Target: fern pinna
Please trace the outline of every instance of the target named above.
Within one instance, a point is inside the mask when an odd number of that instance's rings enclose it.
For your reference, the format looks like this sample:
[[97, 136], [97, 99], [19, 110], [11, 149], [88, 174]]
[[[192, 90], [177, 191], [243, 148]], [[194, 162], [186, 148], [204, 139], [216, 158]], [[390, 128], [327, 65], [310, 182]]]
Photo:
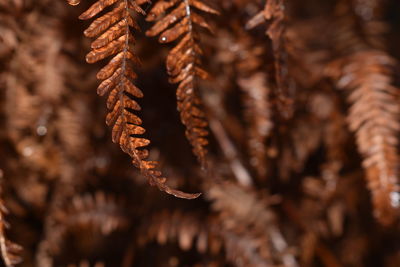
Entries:
[[209, 142], [205, 138], [208, 134], [205, 113], [201, 110], [202, 102], [197, 91], [196, 79], [207, 79], [208, 73], [201, 66], [200, 56], [203, 54], [202, 50], [198, 43], [199, 39], [199, 35], [195, 28], [200, 27], [212, 32], [212, 28], [199, 12], [214, 14], [219, 14], [218, 11], [207, 5], [201, 0], [160, 0], [153, 7], [147, 17], [147, 21], [157, 21], [151, 29], [147, 31], [146, 35], [151, 37], [159, 35], [159, 42], [163, 43], [167, 43], [179, 40], [177, 44], [169, 53], [166, 62], [167, 71], [170, 76], [170, 83], [179, 83], [176, 95], [182, 123], [186, 126], [186, 135], [193, 148], [193, 152], [197, 157], [203, 167], [206, 165], [205, 158], [207, 151], [204, 146]]
[[85, 36], [97, 39], [92, 42], [91, 46], [92, 50], [86, 57], [87, 63], [94, 63], [111, 56], [114, 56], [107, 65], [98, 72], [97, 77], [102, 81], [96, 92], [101, 96], [108, 94], [107, 107], [110, 111], [107, 116], [106, 121], [107, 125], [113, 126], [112, 135], [112, 139], [114, 143], [119, 143], [122, 150], [131, 156], [134, 165], [140, 169], [144, 176], [148, 179], [150, 184], [156, 186], [161, 190], [178, 197], [190, 199], [198, 197], [198, 194], [189, 194], [170, 188], [165, 184], [166, 180], [162, 175], [160, 171], [156, 170], [157, 162], [153, 161], [147, 161], [148, 154], [148, 150], [143, 149], [151, 142], [147, 139], [138, 136], [145, 134], [145, 129], [141, 127], [142, 121], [134, 112], [142, 109], [134, 99], [143, 97], [142, 91], [134, 85], [133, 81], [138, 77], [132, 67], [132, 63], [138, 65], [140, 61], [131, 48], [134, 38], [131, 32], [131, 28], [141, 30], [130, 13], [134, 11], [144, 15], [144, 11], [140, 6], [151, 1], [147, 0], [99, 0], [78, 17], [83, 20], [91, 19], [96, 16], [105, 9], [109, 7], [110, 11], [100, 16], [92, 22], [90, 26], [84, 31]]

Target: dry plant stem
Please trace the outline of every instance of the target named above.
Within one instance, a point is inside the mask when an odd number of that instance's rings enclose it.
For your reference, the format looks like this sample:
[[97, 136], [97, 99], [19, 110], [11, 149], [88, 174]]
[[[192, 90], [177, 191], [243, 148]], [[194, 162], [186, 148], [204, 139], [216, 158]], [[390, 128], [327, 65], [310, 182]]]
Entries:
[[275, 249], [277, 251], [282, 255], [282, 260], [285, 266], [292, 267], [297, 267], [299, 266], [295, 258], [288, 250], [289, 247], [287, 243], [279, 229], [276, 226], [272, 225], [267, 228], [268, 234]]
[[233, 173], [239, 184], [246, 186], [252, 186], [253, 182], [250, 174], [239, 159], [239, 155], [234, 145], [230, 140], [227, 134], [220, 121], [212, 117], [209, 121], [210, 127], [220, 146], [223, 152], [231, 167]]
[[275, 58], [275, 64], [276, 80], [280, 97], [282, 97], [282, 101], [288, 101], [288, 94], [287, 68], [285, 58], [284, 44], [285, 18], [285, 0], [268, 0], [264, 8], [263, 14], [266, 20], [271, 20], [272, 22], [267, 31], [267, 34], [270, 38], [272, 42], [273, 50]]

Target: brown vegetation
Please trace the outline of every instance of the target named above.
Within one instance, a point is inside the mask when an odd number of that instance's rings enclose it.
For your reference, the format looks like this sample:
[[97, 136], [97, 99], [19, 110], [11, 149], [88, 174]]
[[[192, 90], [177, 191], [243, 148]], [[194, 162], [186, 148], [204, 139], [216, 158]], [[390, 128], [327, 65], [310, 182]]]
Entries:
[[218, 0], [0, 0], [0, 252], [3, 266], [73, 267], [134, 266], [237, 266], [242, 267], [287, 266], [400, 266], [400, 193], [399, 160], [400, 108], [398, 34], [400, 4], [395, 0]]

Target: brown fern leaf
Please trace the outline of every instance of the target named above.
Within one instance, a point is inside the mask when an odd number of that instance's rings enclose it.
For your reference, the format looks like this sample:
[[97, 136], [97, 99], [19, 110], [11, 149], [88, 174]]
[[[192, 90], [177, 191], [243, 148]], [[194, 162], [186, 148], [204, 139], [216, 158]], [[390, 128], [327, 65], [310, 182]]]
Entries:
[[[7, 224], [4, 218], [4, 214], [8, 213], [8, 211], [4, 204], [3, 199], [0, 198], [0, 248], [1, 256], [3, 260], [3, 262], [6, 267], [10, 267], [14, 266], [22, 261], [22, 259], [19, 255], [22, 249], [20, 246], [12, 242], [5, 237], [5, 229], [7, 226]], [[0, 174], [1, 176], [2, 172], [0, 169]]]
[[278, 107], [282, 115], [287, 118], [293, 116], [293, 106], [291, 96], [293, 94], [288, 82], [289, 80], [287, 62], [287, 55], [285, 49], [285, 0], [268, 0], [265, 4], [264, 9], [254, 16], [246, 25], [246, 29], [251, 29], [268, 21], [268, 25], [266, 33], [271, 40], [274, 59], [275, 75], [275, 79], [277, 87]]
[[[36, 257], [36, 266], [50, 267], [54, 265], [56, 258], [62, 254], [62, 246], [67, 241], [66, 237], [68, 233], [72, 232], [77, 229], [86, 231], [89, 229], [94, 232], [100, 232], [104, 237], [118, 230], [125, 230], [128, 225], [128, 219], [121, 207], [122, 206], [113, 196], [107, 195], [100, 191], [93, 195], [88, 193], [81, 195], [76, 195], [68, 199], [69, 203], [64, 200], [63, 204], [59, 201], [58, 205], [54, 207], [53, 212], [48, 216], [48, 220], [45, 238], [41, 241]], [[61, 195], [59, 190], [57, 195]]]
[[400, 159], [398, 153], [397, 147], [399, 143], [398, 137], [400, 129], [400, 109], [398, 103], [399, 89], [392, 85], [392, 77], [395, 63], [393, 59], [383, 52], [371, 50], [355, 53], [339, 61], [331, 69], [333, 77], [338, 79], [338, 87], [351, 91], [348, 97], [351, 106], [348, 117], [349, 128], [356, 134], [358, 149], [364, 158], [363, 165], [366, 171], [366, 175], [374, 206], [374, 214], [383, 225], [390, 225], [398, 218], [400, 209], [400, 190], [398, 172]]
[[277, 225], [277, 217], [273, 211], [268, 205], [274, 201], [272, 197], [268, 198], [260, 194], [260, 192], [228, 182], [217, 184], [211, 184], [208, 189], [207, 198], [212, 201], [212, 209], [218, 213], [218, 217], [221, 223], [223, 236], [227, 250], [231, 252], [227, 256], [234, 262], [242, 261], [244, 265], [237, 266], [274, 266], [274, 264], [282, 264], [282, 266], [287, 266], [294, 267], [298, 266], [293, 254], [287, 253], [289, 249], [285, 239]]
[[251, 157], [251, 164], [256, 168], [258, 176], [264, 178], [267, 171], [265, 162], [267, 161], [267, 152], [265, 148], [265, 141], [270, 135], [273, 125], [271, 117], [271, 109], [268, 99], [269, 89], [267, 82], [266, 75], [260, 72], [256, 72], [251, 77], [238, 79], [238, 83], [244, 94], [243, 101], [246, 108], [245, 115], [249, 125], [248, 135], [249, 139], [249, 144], [248, 146]]
[[112, 196], [108, 196], [100, 191], [94, 195], [86, 194], [82, 196], [75, 196], [72, 200], [72, 204], [65, 215], [66, 217], [66, 223], [68, 226], [85, 227], [89, 227], [93, 229], [99, 229], [103, 235], [107, 235], [116, 230], [126, 228], [128, 224], [128, 219], [121, 209], [121, 204]]
[[179, 83], [177, 90], [177, 104], [180, 114], [182, 123], [186, 126], [186, 135], [193, 148], [193, 152], [196, 156], [204, 168], [206, 164], [205, 159], [207, 151], [205, 147], [208, 143], [206, 137], [208, 134], [206, 117], [204, 112], [201, 108], [202, 102], [197, 90], [196, 79], [207, 79], [209, 75], [201, 66], [200, 56], [204, 53], [199, 45], [199, 36], [195, 28], [200, 27], [212, 32], [212, 28], [199, 12], [214, 14], [220, 14], [216, 10], [208, 6], [201, 0], [160, 0], [154, 6], [147, 17], [148, 22], [158, 20], [153, 27], [145, 33], [151, 37], [159, 35], [159, 42], [163, 43], [167, 43], [179, 40], [176, 46], [170, 51], [166, 61], [167, 72], [171, 76], [170, 83]]
[[123, 151], [131, 156], [133, 160], [133, 164], [140, 169], [143, 175], [148, 179], [150, 184], [157, 187], [161, 190], [180, 198], [192, 199], [198, 197], [200, 194], [190, 194], [175, 190], [169, 187], [165, 184], [166, 180], [162, 175], [160, 171], [156, 170], [157, 162], [153, 161], [147, 161], [148, 151], [143, 148], [151, 142], [146, 138], [137, 137], [145, 133], [145, 129], [141, 127], [142, 121], [134, 112], [142, 109], [139, 105], [133, 98], [139, 98], [143, 97], [142, 91], [134, 85], [132, 81], [136, 79], [137, 76], [132, 67], [132, 63], [141, 64], [138, 58], [134, 53], [130, 45], [135, 40], [129, 28], [140, 30], [130, 12], [134, 11], [138, 13], [145, 14], [144, 10], [139, 6], [150, 1], [148, 0], [99, 0], [82, 14], [78, 17], [83, 20], [91, 19], [96, 16], [105, 9], [109, 7], [110, 11], [94, 20], [84, 33], [87, 37], [98, 38], [91, 43], [92, 50], [86, 57], [87, 63], [94, 63], [111, 56], [114, 56], [107, 65], [98, 72], [97, 78], [104, 81], [99, 86], [97, 90], [98, 94], [102, 96], [108, 93], [107, 107], [110, 111], [106, 119], [107, 125], [113, 126], [112, 139], [114, 143], [118, 143]]
[[268, 0], [263, 11], [264, 15], [267, 20], [272, 20], [272, 23], [269, 27], [267, 31], [267, 35], [271, 38], [274, 52], [275, 59], [276, 75], [276, 81], [278, 85], [278, 88], [284, 92], [286, 92], [287, 88], [285, 88], [287, 85], [284, 80], [285, 79], [284, 70], [285, 67], [283, 63], [283, 50], [282, 52], [283, 45], [284, 25], [285, 15], [284, 10], [285, 6], [284, 4], [285, 0]]
[[5, 265], [7, 267], [11, 267], [16, 265], [23, 261], [19, 254], [21, 253], [22, 249], [22, 247], [14, 243], [9, 240], [2, 238], [0, 238], [1, 250], [2, 257]]
[[178, 210], [171, 211], [165, 210], [160, 213], [155, 214], [138, 229], [140, 233], [138, 242], [141, 247], [154, 240], [156, 240], [161, 245], [177, 242], [180, 248], [185, 251], [189, 250], [195, 247], [199, 253], [206, 253], [208, 250], [212, 254], [217, 254], [221, 251], [222, 242], [214, 226], [215, 222], [211, 218], [203, 219], [198, 215], [200, 214], [185, 212]]
[[[221, 52], [224, 53], [227, 45], [238, 47], [231, 52], [236, 57], [235, 68], [237, 75], [236, 81], [242, 93], [241, 98], [244, 109], [244, 118], [246, 122], [245, 130], [247, 138], [247, 147], [250, 158], [250, 163], [256, 171], [259, 179], [264, 180], [267, 174], [267, 161], [268, 157], [267, 144], [267, 140], [270, 136], [273, 128], [271, 94], [271, 87], [268, 81], [268, 76], [265, 72], [265, 61], [264, 59], [266, 55], [265, 42], [260, 43], [255, 40], [248, 32], [243, 29], [238, 32], [238, 38], [227, 44], [221, 45]], [[242, 51], [239, 53], [236, 51]]]

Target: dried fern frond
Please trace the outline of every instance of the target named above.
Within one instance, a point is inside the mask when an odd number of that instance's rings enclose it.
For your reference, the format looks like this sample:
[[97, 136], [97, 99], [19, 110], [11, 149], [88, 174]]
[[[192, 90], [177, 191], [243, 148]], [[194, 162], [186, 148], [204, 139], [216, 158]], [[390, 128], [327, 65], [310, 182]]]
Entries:
[[19, 254], [21, 253], [22, 249], [22, 247], [14, 243], [9, 240], [2, 237], [0, 239], [0, 247], [3, 260], [6, 267], [11, 267], [16, 265], [23, 261]]
[[37, 266], [48, 267], [54, 266], [54, 261], [53, 257], [59, 253], [61, 249], [67, 229], [64, 219], [65, 209], [65, 204], [74, 194], [76, 185], [83, 181], [80, 179], [75, 179], [78, 174], [76, 169], [65, 159], [66, 162], [63, 165], [63, 171], [61, 175], [58, 179], [51, 197], [46, 215], [44, 221], [44, 227], [41, 241], [39, 242], [35, 257], [36, 263]]
[[122, 205], [112, 196], [109, 196], [100, 191], [93, 196], [88, 194], [81, 196], [77, 196], [72, 199], [72, 204], [67, 213], [65, 220], [67, 225], [78, 227], [86, 227], [90, 226], [95, 229], [99, 229], [103, 235], [107, 235], [116, 230], [128, 226], [128, 221], [126, 216], [121, 208]]
[[284, 28], [285, 13], [284, 11], [285, 7], [285, 0], [268, 0], [264, 8], [263, 12], [266, 20], [271, 20], [271, 25], [268, 27], [267, 34], [270, 38], [272, 42], [273, 50], [275, 58], [275, 62], [276, 80], [279, 90], [285, 92], [287, 91], [285, 77], [285, 72], [284, 68], [286, 68], [284, 61], [283, 49], [284, 35], [285, 26]]
[[273, 57], [274, 55], [275, 80], [277, 88], [277, 94], [279, 102], [278, 105], [282, 115], [287, 118], [293, 116], [292, 103], [293, 101], [290, 97], [292, 93], [288, 82], [289, 80], [287, 62], [287, 55], [285, 49], [285, 21], [286, 17], [285, 10], [285, 0], [267, 0], [263, 10], [256, 14], [246, 25], [246, 29], [251, 29], [266, 22], [269, 22], [266, 33], [272, 43]]
[[166, 185], [166, 178], [162, 176], [161, 172], [156, 170], [157, 162], [146, 160], [149, 154], [148, 150], [143, 148], [150, 144], [150, 140], [140, 137], [146, 130], [141, 127], [142, 121], [134, 112], [142, 109], [134, 99], [143, 97], [142, 91], [134, 85], [133, 81], [138, 77], [132, 67], [132, 63], [138, 65], [140, 61], [131, 48], [131, 44], [134, 43], [134, 38], [131, 32], [131, 28], [140, 30], [131, 13], [134, 11], [141, 14], [145, 14], [144, 10], [139, 6], [150, 1], [146, 0], [99, 0], [78, 17], [83, 20], [87, 20], [97, 16], [105, 9], [109, 7], [110, 11], [100, 16], [91, 23], [84, 33], [88, 37], [97, 38], [91, 45], [92, 50], [86, 57], [87, 63], [94, 63], [111, 56], [113, 57], [109, 63], [97, 73], [97, 78], [103, 80], [97, 90], [98, 94], [102, 96], [108, 93], [107, 106], [110, 111], [107, 116], [106, 121], [107, 125], [113, 126], [112, 135], [112, 139], [114, 143], [118, 143], [123, 151], [131, 156], [134, 165], [139, 168], [144, 176], [148, 179], [150, 184], [157, 187], [161, 190], [180, 198], [192, 199], [198, 197], [200, 194], [189, 194], [171, 188]]
[[159, 35], [159, 42], [164, 43], [173, 42], [179, 40], [176, 45], [169, 53], [166, 62], [167, 72], [171, 77], [169, 81], [172, 83], [179, 83], [176, 94], [178, 103], [177, 104], [180, 114], [182, 123], [186, 126], [186, 135], [193, 148], [193, 152], [197, 157], [202, 166], [206, 167], [206, 162], [205, 158], [207, 151], [205, 147], [208, 143], [206, 137], [208, 134], [206, 117], [202, 107], [202, 102], [198, 90], [197, 79], [207, 79], [209, 75], [201, 66], [201, 56], [204, 52], [199, 44], [199, 34], [196, 28], [202, 28], [212, 32], [212, 28], [201, 13], [219, 14], [219, 12], [206, 4], [203, 0], [160, 0], [153, 7], [147, 17], [147, 21], [157, 21], [153, 27], [145, 33], [151, 37]]
[[[74, 230], [86, 229], [89, 228], [94, 231], [98, 231], [104, 236], [108, 235], [117, 230], [126, 228], [128, 224], [127, 218], [117, 200], [111, 196], [107, 196], [102, 192], [98, 192], [94, 195], [87, 194], [81, 195], [69, 196], [71, 199], [71, 203], [65, 203], [67, 198], [60, 199], [61, 193], [65, 195], [67, 192], [59, 192], [52, 201], [53, 208], [49, 213], [46, 220], [45, 237], [40, 243], [36, 256], [36, 262], [37, 266], [49, 267], [54, 266], [56, 256], [61, 255], [63, 245], [66, 239], [66, 235]], [[58, 186], [59, 188], [63, 186], [71, 186], [63, 184]]]
[[177, 242], [182, 250], [187, 251], [194, 247], [195, 247], [199, 253], [205, 253], [208, 251], [215, 255], [220, 252], [222, 243], [221, 239], [213, 232], [213, 228], [209, 222], [211, 220], [207, 218], [206, 223], [195, 213], [186, 213], [178, 210], [170, 211], [165, 210], [160, 213], [155, 214], [150, 220], [145, 222], [139, 230], [141, 234], [138, 241], [139, 245], [143, 246], [149, 242], [156, 240], [161, 245], [173, 242]]
[[243, 266], [269, 266], [270, 263], [282, 264], [292, 267], [298, 266], [295, 258], [288, 250], [288, 245], [282, 234], [277, 226], [277, 218], [273, 211], [268, 207], [268, 202], [272, 200], [260, 196], [257, 192], [235, 184], [226, 182], [226, 183], [210, 185], [207, 197], [212, 201], [212, 209], [219, 213], [219, 218], [222, 223], [222, 232], [226, 231], [223, 236], [225, 240], [225, 246], [230, 246], [234, 254], [234, 262], [240, 260], [245, 263]]
[[244, 267], [249, 266], [256, 267], [279, 266], [281, 265], [274, 264], [272, 260], [270, 259], [271, 257], [270, 251], [266, 250], [265, 251], [265, 247], [260, 249], [260, 244], [262, 241], [257, 240], [258, 238], [254, 236], [246, 235], [239, 234], [233, 231], [228, 231], [226, 230], [221, 233], [224, 239], [224, 243], [227, 253], [226, 258], [237, 267]]
[[4, 219], [4, 215], [7, 211], [7, 210], [4, 205], [2, 200], [0, 200], [0, 246], [1, 256], [4, 263], [6, 267], [10, 267], [14, 266], [22, 261], [22, 259], [19, 254], [21, 253], [22, 247], [12, 242], [5, 237], [5, 229], [7, 224], [6, 223]]
[[[271, 88], [269, 81], [268, 76], [265, 72], [266, 58], [265, 40], [259, 42], [246, 31], [242, 28], [241, 21], [238, 21], [236, 27], [232, 27], [232, 31], [237, 28], [237, 36], [229, 38], [219, 38], [226, 42], [221, 45], [220, 50], [221, 55], [225, 54], [225, 61], [228, 61], [231, 66], [233, 62], [236, 79], [236, 82], [242, 93], [240, 97], [244, 108], [244, 117], [246, 124], [245, 130], [248, 153], [250, 157], [250, 163], [256, 171], [257, 175], [260, 180], [265, 180], [267, 173], [267, 163], [268, 155], [267, 140], [271, 135], [273, 127], [272, 113]], [[232, 48], [226, 50], [227, 46]]]
[[242, 90], [245, 94], [244, 99], [244, 103], [246, 108], [245, 113], [246, 118], [249, 124], [248, 136], [249, 138], [248, 146], [251, 157], [250, 162], [256, 169], [259, 177], [265, 177], [266, 173], [266, 160], [267, 162], [266, 140], [270, 135], [273, 125], [271, 117], [271, 107], [269, 101], [269, 89], [267, 83], [267, 79], [264, 73], [259, 72], [254, 74], [248, 78], [242, 78], [237, 81]]
[[351, 106], [348, 117], [349, 128], [356, 134], [358, 149], [364, 158], [363, 165], [366, 171], [366, 175], [374, 206], [374, 214], [382, 224], [387, 225], [391, 224], [398, 218], [400, 205], [399, 168], [399, 157], [397, 148], [399, 143], [398, 137], [400, 129], [400, 108], [398, 104], [399, 94], [399, 89], [392, 85], [395, 61], [384, 52], [373, 50], [368, 50], [353, 54], [338, 61], [331, 66], [331, 75], [336, 78], [338, 87], [350, 91], [347, 99]]
[[[7, 226], [7, 223], [4, 218], [4, 214], [8, 213], [8, 211], [4, 204], [4, 202], [2, 198], [0, 198], [0, 249], [1, 255], [3, 262], [6, 267], [10, 267], [14, 266], [22, 261], [22, 259], [19, 254], [21, 253], [22, 247], [12, 242], [6, 238], [5, 234], [5, 230]], [[2, 182], [3, 176], [2, 178], [3, 173], [1, 169], [0, 171], [0, 182], [1, 184]], [[0, 196], [2, 193], [0, 189], [0, 191]]]

